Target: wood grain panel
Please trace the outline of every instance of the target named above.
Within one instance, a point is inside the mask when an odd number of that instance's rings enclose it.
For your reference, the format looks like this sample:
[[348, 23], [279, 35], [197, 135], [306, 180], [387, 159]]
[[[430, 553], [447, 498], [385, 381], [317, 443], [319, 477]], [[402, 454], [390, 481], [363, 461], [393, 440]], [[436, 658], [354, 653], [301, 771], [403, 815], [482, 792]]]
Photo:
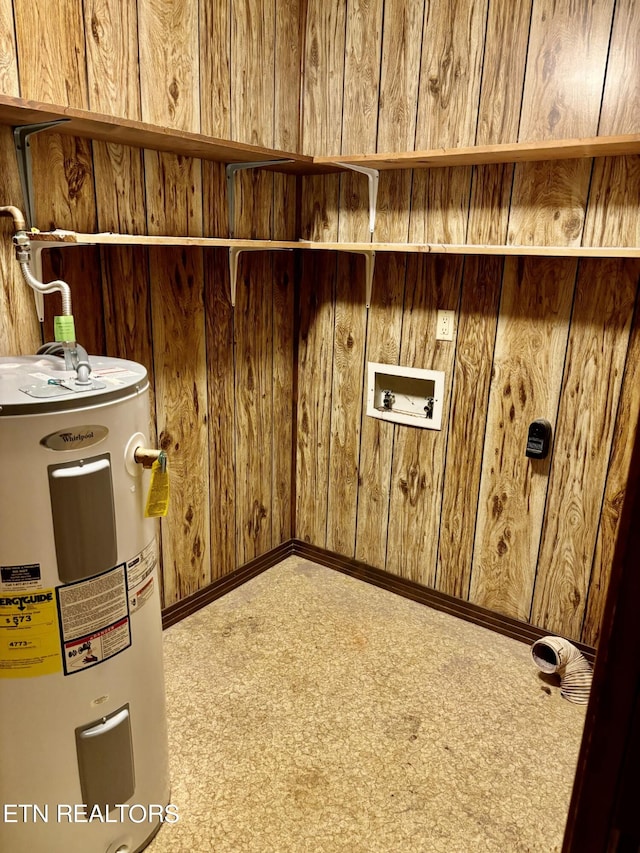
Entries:
[[141, 111], [143, 121], [194, 132], [200, 132], [199, 86], [198, 5], [187, 0], [149, 0], [138, 4], [138, 23], [140, 58]]
[[583, 159], [559, 163], [549, 162], [518, 164], [515, 169], [507, 238], [508, 245], [547, 245], [569, 246], [581, 244], [592, 163]]
[[469, 257], [465, 261], [461, 301], [459, 313], [450, 415], [438, 557], [437, 587], [440, 591], [462, 598], [468, 598], [475, 528], [474, 521], [477, 509], [490, 383], [504, 260], [496, 257]]
[[[357, 519], [356, 558], [378, 568], [384, 568], [386, 561], [387, 533], [391, 480], [394, 426], [379, 419], [364, 416], [361, 430]], [[406, 269], [406, 256], [399, 254], [377, 256], [369, 318], [365, 364], [370, 361], [388, 364], [397, 364], [399, 359]], [[365, 412], [367, 388], [364, 380], [362, 405]]]
[[275, 39], [274, 120], [274, 146], [289, 151], [298, 151], [300, 147], [300, 98], [302, 78], [302, 28], [304, 24], [300, 0], [276, 0], [275, 13]]
[[506, 244], [510, 207], [510, 201], [514, 170], [514, 164], [502, 164], [473, 167], [472, 186], [466, 241], [471, 244], [485, 244], [502, 245]]
[[425, 5], [424, 0], [386, 0], [384, 8], [384, 35], [382, 47], [377, 152], [409, 151], [414, 149], [416, 127], [421, 48]]
[[415, 170], [412, 191], [409, 237], [412, 242], [431, 242], [462, 243], [466, 242], [471, 184], [471, 167], [458, 167], [450, 169], [424, 170]]
[[416, 149], [468, 145], [474, 143], [477, 121], [482, 61], [488, 0], [454, 0], [448, 3], [429, 3], [425, 6], [416, 136]]
[[94, 111], [114, 115], [118, 115], [137, 120], [141, 118], [137, 26], [137, 0], [120, 0], [117, 4], [104, 0], [84, 0], [84, 22], [86, 38], [86, 54], [89, 108]]
[[338, 259], [335, 307], [335, 319], [332, 387], [326, 548], [353, 557], [355, 549], [359, 459], [362, 407], [362, 390], [366, 380], [364, 374], [364, 357], [367, 323], [364, 287], [364, 258], [351, 255], [341, 255]]
[[579, 268], [560, 404], [556, 428], [544, 524], [538, 561], [539, 567], [531, 618], [534, 624], [579, 640], [582, 625], [621, 384], [627, 349], [632, 309], [635, 301], [639, 264], [634, 265], [634, 276], [623, 261], [602, 261], [582, 260]]
[[382, 0], [348, 0], [345, 45], [344, 85], [341, 154], [349, 154], [375, 150], [377, 129], [382, 31], [381, 27], [383, 6]]
[[272, 235], [274, 210], [273, 209], [273, 193], [274, 177], [273, 173], [259, 170], [240, 171], [235, 177], [235, 236], [246, 238], [268, 238]]
[[396, 172], [381, 171], [379, 178], [378, 199], [375, 229], [373, 239], [377, 241], [400, 242], [406, 242], [409, 238], [409, 206], [413, 176], [412, 172], [403, 170]]
[[599, 158], [594, 160], [594, 164], [583, 236], [582, 244], [586, 246], [596, 245], [607, 246], [640, 246], [640, 220], [637, 209], [638, 198], [640, 198], [640, 156], [631, 157]]
[[85, 38], [81, 4], [73, 0], [59, 0], [55, 5], [55, 14], [52, 13], [52, 4], [47, 0], [14, 0], [14, 7], [20, 80], [20, 93], [22, 97], [57, 104], [83, 108], [88, 108], [88, 96], [85, 67]]
[[[380, 65], [382, 4], [381, 0], [351, 0], [347, 5], [347, 23], [346, 34], [341, 154], [375, 150], [376, 138]], [[339, 227], [339, 240], [370, 240], [368, 192], [367, 179], [364, 175], [346, 171], [340, 178]]]
[[[41, 229], [57, 228], [70, 229], [79, 228], [83, 222], [89, 231], [96, 230], [96, 208], [90, 143], [86, 140], [47, 133], [34, 136], [31, 140], [35, 222]], [[79, 341], [90, 354], [105, 354], [105, 344], [99, 251], [92, 247], [77, 247], [70, 251], [52, 250], [42, 254], [43, 277], [44, 281], [60, 278], [71, 286], [76, 333]], [[45, 314], [44, 335], [46, 340], [53, 340], [53, 318], [60, 310], [59, 297], [45, 299]]]
[[34, 207], [35, 224], [41, 230], [62, 229], [95, 231], [97, 226], [91, 150], [88, 140], [62, 136], [49, 132], [31, 137]]
[[609, 50], [609, 56], [598, 133], [604, 135], [619, 133], [637, 132], [640, 127], [640, 54], [638, 50], [638, 34], [640, 30], [640, 8], [634, 0], [617, 0]]
[[225, 249], [204, 253], [206, 346], [208, 388], [209, 486], [211, 560], [212, 580], [227, 574], [238, 566], [236, 555], [236, 499], [235, 390], [234, 313], [230, 303], [227, 255]]
[[[41, 344], [39, 325], [37, 319], [32, 291], [24, 282], [17, 262], [11, 238], [15, 232], [12, 218], [3, 216], [0, 219], [0, 305], [0, 355], [18, 355], [34, 353]], [[2, 195], [3, 203], [22, 207], [22, 196], [11, 131], [9, 127], [0, 126], [0, 163], [2, 163]]]
[[200, 0], [199, 5], [200, 28], [199, 28], [201, 133], [227, 139], [232, 139], [231, 118], [231, 67], [230, 0]]
[[341, 150], [341, 130], [342, 126], [346, 4], [329, 2], [322, 0], [308, 0], [307, 7], [302, 115], [302, 152], [312, 154], [331, 154]]
[[[304, 20], [301, 5], [297, 0], [276, 0], [275, 33], [275, 62], [273, 134], [274, 145], [285, 150], [294, 151], [300, 150], [300, 136], [302, 69], [302, 43]], [[297, 239], [296, 210], [296, 177], [273, 173], [273, 225], [271, 233], [274, 239]]]
[[[421, 0], [411, 0], [405, 3], [398, 0], [386, 0], [384, 7], [383, 38], [381, 61], [377, 143], [376, 150], [383, 152], [413, 150], [415, 143], [422, 34], [425, 3]], [[411, 195], [412, 173], [401, 171], [388, 175], [383, 171], [380, 176], [378, 199], [378, 212], [374, 237], [378, 240], [405, 241], [409, 239], [409, 216]]]
[[[481, 65], [485, 33], [487, 0], [457, 0], [449, 4], [429, 4], [425, 6], [422, 55], [415, 148], [419, 149], [446, 146], [471, 145], [475, 140], [481, 77]], [[441, 170], [417, 170], [414, 175], [411, 206], [410, 239], [417, 242], [424, 241], [464, 242], [466, 238], [471, 181], [471, 169], [467, 167]]]
[[274, 62], [274, 39], [275, 0], [234, 0], [231, 5], [231, 54], [234, 59], [231, 86], [231, 125], [233, 136], [244, 143], [273, 146]]
[[[476, 136], [476, 145], [482, 145], [510, 142], [517, 139], [523, 88], [532, 0], [517, 0], [511, 3], [489, 3]], [[510, 199], [515, 165], [507, 164], [479, 166], [473, 169], [472, 191], [466, 240], [471, 243], [485, 243], [502, 244], [506, 243]]]
[[92, 146], [97, 210], [97, 224], [99, 231], [109, 231], [128, 234], [147, 234], [144, 176], [142, 152], [138, 149], [118, 145], [99, 142], [93, 142]]
[[161, 525], [165, 604], [171, 604], [211, 582], [208, 443], [207, 424], [207, 380], [205, 346], [202, 250], [154, 249], [149, 250], [157, 416], [160, 446], [168, 453], [171, 478], [171, 497], [168, 517]]
[[[600, 3], [576, 4], [571, 0], [537, 0], [533, 7], [519, 135], [519, 140], [588, 136], [597, 132], [613, 9], [613, 0], [605, 0]], [[588, 162], [574, 161], [561, 164], [545, 163], [518, 164], [515, 170], [508, 242], [526, 245], [537, 242], [574, 246], [581, 242], [591, 167]]]
[[302, 181], [302, 197], [301, 238], [316, 241], [338, 241], [338, 226], [339, 192], [340, 185], [338, 175], [304, 177]]
[[273, 178], [273, 220], [271, 228], [271, 237], [275, 240], [297, 240], [299, 236], [296, 218], [297, 208], [297, 177], [274, 173]]
[[[393, 460], [386, 570], [429, 586], [434, 586], [437, 562], [437, 549], [447, 437], [447, 421], [445, 417], [441, 431], [402, 426], [396, 427]], [[463, 258], [445, 257], [410, 257], [407, 262], [407, 273], [400, 359], [402, 365], [445, 371], [443, 411], [449, 411], [455, 342], [435, 341], [437, 308], [457, 310], [459, 298]]]
[[[609, 577], [618, 535], [620, 531], [620, 516], [628, 481], [633, 443], [630, 439], [638, 420], [640, 408], [640, 317], [636, 303], [636, 310], [630, 338], [624, 377], [616, 419], [614, 440], [612, 449], [602, 507], [582, 635], [594, 646], [598, 644], [601, 634], [601, 627], [606, 597], [609, 585]], [[639, 272], [635, 263], [626, 261], [625, 275], [631, 274], [637, 281]]]
[[[78, 246], [61, 249], [52, 249], [42, 252], [42, 269], [44, 282], [59, 279], [67, 282], [71, 290], [73, 311], [77, 340], [91, 354], [102, 355], [106, 354], [104, 315], [100, 270], [100, 248], [95, 246]], [[61, 298], [57, 293], [44, 298], [45, 312], [44, 335], [46, 341], [54, 341], [53, 318], [61, 312]]]
[[103, 276], [102, 285], [106, 349], [108, 355], [132, 360], [144, 365], [149, 373], [152, 399], [154, 388], [151, 313], [149, 293], [149, 267], [147, 250], [141, 247], [101, 247], [101, 265]]
[[[143, 120], [183, 130], [200, 131], [198, 72], [199, 55], [198, 34], [198, 7], [186, 0], [153, 1], [138, 5], [138, 22], [140, 53], [141, 112]], [[201, 162], [181, 156], [146, 150], [144, 156], [147, 202], [148, 234], [175, 233], [202, 235], [202, 213]]]
[[147, 209], [147, 234], [173, 234], [201, 236], [203, 227], [201, 161], [161, 152], [144, 150], [144, 159]]
[[[637, 308], [629, 342], [625, 372], [615, 426], [615, 433], [604, 495], [584, 620], [581, 635], [596, 646], [600, 637], [600, 630], [616, 539], [620, 529], [620, 513], [628, 477], [632, 444], [629, 438], [633, 433], [640, 409], [640, 375], [640, 339]], [[636, 157], [595, 158], [583, 240], [584, 245], [593, 245], [597, 239], [605, 245], [640, 245], [640, 225], [637, 213], [637, 202], [640, 195], [640, 158]], [[617, 0], [615, 10], [598, 133], [622, 132], [640, 127], [639, 79], [640, 61], [637, 36], [640, 29], [640, 7], [631, 0]], [[636, 263], [627, 261], [624, 266], [624, 275], [639, 278]]]
[[[584, 232], [583, 245], [595, 245], [598, 240], [603, 245], [640, 245], [640, 221], [637, 215], [637, 203], [640, 196], [640, 157], [595, 158]], [[640, 55], [637, 47], [640, 30], [640, 7], [630, 0], [620, 0], [616, 4], [599, 126], [599, 134], [624, 133], [640, 129]]]
[[294, 370], [294, 260], [290, 252], [273, 254], [273, 411], [271, 429], [273, 445], [273, 475], [271, 505], [272, 523], [272, 548], [293, 537], [292, 518], [293, 440]]
[[296, 538], [324, 547], [326, 540], [326, 506], [329, 469], [330, 422], [335, 304], [336, 265], [335, 253], [324, 253], [317, 260], [303, 253], [300, 289], [300, 316], [299, 323], [296, 479]]
[[16, 96], [20, 95], [17, 64], [17, 54], [12, 0], [0, 0], [0, 92]]
[[602, 96], [613, 9], [613, 0], [601, 0], [595, 3], [576, 3], [572, 0], [535, 0], [532, 15], [519, 136], [519, 141], [589, 136], [597, 132], [598, 117]]
[[272, 320], [272, 258], [270, 253], [247, 253], [240, 257], [238, 267], [237, 296], [234, 318], [236, 343], [236, 477], [237, 553], [240, 566], [271, 548], [272, 535], [272, 493], [273, 465], [271, 439], [273, 428], [273, 370], [272, 359], [273, 343]]
[[227, 198], [225, 176], [225, 169], [223, 164], [203, 161], [202, 166], [203, 206], [203, 215], [204, 225], [203, 230], [206, 235], [225, 237], [229, 237]]
[[476, 134], [476, 145], [517, 141], [525, 70], [531, 13], [533, 0], [511, 0], [511, 2], [489, 2], [481, 87]]
[[548, 479], [549, 460], [533, 461], [524, 457], [529, 422], [542, 417], [555, 424], [560, 391], [577, 262], [573, 260], [508, 259], [505, 264], [486, 429], [469, 601], [526, 621], [529, 617]]

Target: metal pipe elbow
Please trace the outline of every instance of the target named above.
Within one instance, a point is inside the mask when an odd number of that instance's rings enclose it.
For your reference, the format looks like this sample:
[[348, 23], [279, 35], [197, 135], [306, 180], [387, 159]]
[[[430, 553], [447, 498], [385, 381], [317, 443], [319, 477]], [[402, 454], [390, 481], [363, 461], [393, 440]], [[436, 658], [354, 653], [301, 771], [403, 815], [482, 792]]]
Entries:
[[25, 282], [34, 290], [41, 293], [45, 293], [60, 292], [62, 299], [62, 315], [68, 316], [72, 315], [71, 298], [71, 293], [69, 285], [65, 282], [60, 280], [56, 280], [46, 283], [39, 281], [33, 274], [27, 261], [21, 260], [19, 263]]
[[9, 215], [13, 218], [15, 231], [26, 231], [26, 221], [24, 215], [18, 207], [11, 205], [0, 206], [0, 214], [4, 214]]

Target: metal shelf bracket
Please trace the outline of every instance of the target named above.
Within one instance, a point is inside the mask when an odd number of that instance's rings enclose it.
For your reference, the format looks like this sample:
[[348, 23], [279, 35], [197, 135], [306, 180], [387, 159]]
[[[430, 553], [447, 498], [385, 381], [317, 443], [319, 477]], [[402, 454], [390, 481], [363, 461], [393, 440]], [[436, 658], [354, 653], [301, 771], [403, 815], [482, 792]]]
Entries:
[[375, 169], [341, 162], [338, 165], [342, 168], [349, 169], [366, 175], [368, 179], [369, 193], [369, 231], [373, 234], [375, 226], [377, 203], [377, 199], [379, 179], [379, 170]]
[[277, 250], [282, 251], [293, 251], [293, 249], [284, 247], [275, 247], [267, 249], [263, 246], [254, 247], [242, 246], [231, 246], [229, 249], [229, 265], [230, 287], [230, 297], [232, 307], [235, 307], [236, 299], [237, 285], [238, 258], [241, 252], [262, 251], [273, 251]]
[[294, 161], [288, 159], [278, 159], [272, 160], [227, 164], [226, 169], [227, 199], [228, 205], [228, 224], [230, 237], [234, 237], [235, 225], [235, 175], [237, 171], [286, 164]]
[[365, 271], [366, 291], [365, 300], [366, 308], [369, 309], [371, 304], [372, 286], [375, 262], [375, 250], [358, 250], [353, 253], [364, 255], [365, 259]]
[[30, 136], [62, 123], [69, 121], [69, 119], [59, 119], [53, 121], [17, 126], [13, 130], [14, 142], [23, 196], [26, 218], [29, 226], [34, 228], [34, 212], [31, 150], [29, 140]]

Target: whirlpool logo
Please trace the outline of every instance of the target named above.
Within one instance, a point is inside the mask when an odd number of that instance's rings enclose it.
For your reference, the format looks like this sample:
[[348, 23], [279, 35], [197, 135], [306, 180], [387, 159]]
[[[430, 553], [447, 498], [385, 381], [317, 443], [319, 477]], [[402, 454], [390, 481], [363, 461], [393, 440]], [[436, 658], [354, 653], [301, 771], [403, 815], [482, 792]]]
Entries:
[[40, 443], [47, 448], [58, 451], [73, 450], [82, 447], [94, 445], [104, 440], [108, 434], [108, 429], [100, 425], [83, 425], [69, 429], [57, 431], [42, 438]]

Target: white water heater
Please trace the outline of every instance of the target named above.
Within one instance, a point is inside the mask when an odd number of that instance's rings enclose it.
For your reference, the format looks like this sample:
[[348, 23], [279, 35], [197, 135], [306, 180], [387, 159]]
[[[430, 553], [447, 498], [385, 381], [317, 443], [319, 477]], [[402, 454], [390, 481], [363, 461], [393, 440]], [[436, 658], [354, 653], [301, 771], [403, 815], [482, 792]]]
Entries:
[[145, 367], [126, 360], [91, 357], [91, 382], [80, 385], [57, 356], [0, 358], [0, 810], [0, 850], [15, 853], [133, 853], [144, 847], [164, 821], [177, 819], [169, 803], [168, 757], [156, 532], [157, 521], [143, 517], [149, 476], [135, 460], [136, 449], [149, 446], [149, 385]]

